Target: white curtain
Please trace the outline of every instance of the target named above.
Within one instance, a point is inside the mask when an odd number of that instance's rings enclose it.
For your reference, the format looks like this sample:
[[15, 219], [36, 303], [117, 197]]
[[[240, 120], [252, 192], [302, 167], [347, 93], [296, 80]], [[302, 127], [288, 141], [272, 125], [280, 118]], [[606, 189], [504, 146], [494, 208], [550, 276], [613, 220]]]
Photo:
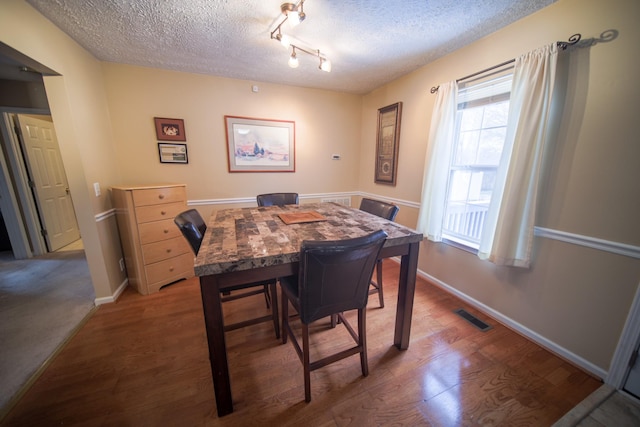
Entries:
[[[557, 59], [557, 47], [555, 43], [520, 56], [515, 61], [506, 138], [489, 209], [485, 220], [478, 252], [479, 257], [499, 265], [526, 267], [530, 266], [536, 209], [543, 157], [549, 128], [551, 105]], [[426, 167], [423, 184], [422, 202], [418, 220], [418, 228], [428, 239], [436, 242], [442, 240], [442, 228], [445, 209], [448, 176], [454, 142], [458, 87], [456, 81], [440, 85], [433, 114], [425, 163]]]
[[535, 221], [535, 217], [543, 156], [550, 124], [551, 101], [554, 85], [557, 57], [557, 47], [554, 43], [521, 56], [515, 61], [506, 138], [493, 192], [492, 200], [486, 217], [479, 247], [478, 256], [499, 265], [526, 267], [530, 266]]
[[444, 219], [448, 177], [455, 135], [455, 127], [458, 85], [456, 81], [440, 84], [437, 92], [429, 136], [429, 143], [426, 155], [421, 207], [418, 220], [418, 229], [430, 240], [438, 242], [442, 240], [442, 225]]

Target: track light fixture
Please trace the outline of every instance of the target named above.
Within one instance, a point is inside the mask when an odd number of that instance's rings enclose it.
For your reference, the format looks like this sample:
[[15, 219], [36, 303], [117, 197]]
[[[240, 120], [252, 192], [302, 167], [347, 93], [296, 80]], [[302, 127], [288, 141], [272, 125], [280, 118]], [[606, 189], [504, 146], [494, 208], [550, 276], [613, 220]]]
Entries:
[[319, 58], [319, 69], [326, 72], [331, 72], [331, 63], [328, 58], [318, 50], [306, 49], [295, 44], [291, 43], [291, 39], [285, 34], [282, 33], [282, 25], [288, 21], [291, 27], [296, 26], [306, 19], [306, 15], [303, 9], [304, 0], [300, 0], [298, 4], [290, 3], [285, 3], [281, 4], [281, 13], [285, 16], [270, 34], [270, 38], [278, 41], [286, 48], [292, 47], [292, 52], [288, 63], [291, 68], [297, 68], [299, 64], [297, 56], [297, 52], [302, 52]]

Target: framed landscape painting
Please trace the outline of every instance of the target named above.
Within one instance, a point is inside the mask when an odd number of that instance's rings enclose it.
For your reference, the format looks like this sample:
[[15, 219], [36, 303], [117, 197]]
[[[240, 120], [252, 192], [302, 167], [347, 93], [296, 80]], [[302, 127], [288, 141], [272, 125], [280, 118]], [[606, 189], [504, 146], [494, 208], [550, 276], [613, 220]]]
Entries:
[[227, 142], [229, 172], [295, 172], [295, 122], [291, 121], [252, 118], [232, 116], [224, 116]]

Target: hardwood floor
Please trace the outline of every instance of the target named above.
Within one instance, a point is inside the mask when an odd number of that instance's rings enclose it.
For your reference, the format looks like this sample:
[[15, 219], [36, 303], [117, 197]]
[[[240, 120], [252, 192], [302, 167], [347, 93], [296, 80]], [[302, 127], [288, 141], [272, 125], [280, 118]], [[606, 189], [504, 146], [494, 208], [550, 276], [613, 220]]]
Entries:
[[[181, 281], [145, 297], [128, 288], [116, 303], [102, 306], [67, 345], [2, 422], [2, 426], [63, 425], [111, 426], [242, 426], [246, 425], [311, 426], [429, 425], [438, 426], [549, 426], [600, 386], [601, 382], [430, 284], [418, 279], [410, 345], [406, 352], [392, 347], [398, 267], [394, 261], [385, 261], [385, 309], [380, 309], [374, 297], [366, 315], [370, 376], [362, 378], [357, 355], [311, 373], [312, 402], [305, 404], [302, 367], [291, 344], [280, 345], [269, 322], [226, 333], [235, 412], [220, 419], [216, 414], [198, 280]], [[344, 328], [328, 329], [328, 321], [315, 324], [311, 350], [321, 353], [350, 340]], [[262, 296], [224, 303], [225, 318], [232, 321], [259, 310], [267, 311]], [[493, 327], [484, 333], [452, 311], [462, 307]]]

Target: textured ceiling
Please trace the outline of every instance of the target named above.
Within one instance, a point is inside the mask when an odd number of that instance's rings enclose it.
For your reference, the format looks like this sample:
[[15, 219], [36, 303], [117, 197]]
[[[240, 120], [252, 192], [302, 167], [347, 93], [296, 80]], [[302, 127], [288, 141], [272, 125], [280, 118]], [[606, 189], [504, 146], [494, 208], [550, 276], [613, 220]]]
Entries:
[[298, 53], [300, 65], [296, 70], [286, 65], [290, 53], [269, 35], [284, 16], [280, 14], [281, 0], [26, 0], [34, 7], [100, 60], [104, 61], [220, 76], [260, 82], [269, 82], [363, 94], [412, 71], [552, 3], [557, 0], [305, 0], [304, 7], [307, 19], [291, 30], [286, 22], [281, 29], [292, 38], [293, 43], [312, 50], [319, 49], [331, 60], [333, 67], [331, 74], [320, 71], [318, 58]]

